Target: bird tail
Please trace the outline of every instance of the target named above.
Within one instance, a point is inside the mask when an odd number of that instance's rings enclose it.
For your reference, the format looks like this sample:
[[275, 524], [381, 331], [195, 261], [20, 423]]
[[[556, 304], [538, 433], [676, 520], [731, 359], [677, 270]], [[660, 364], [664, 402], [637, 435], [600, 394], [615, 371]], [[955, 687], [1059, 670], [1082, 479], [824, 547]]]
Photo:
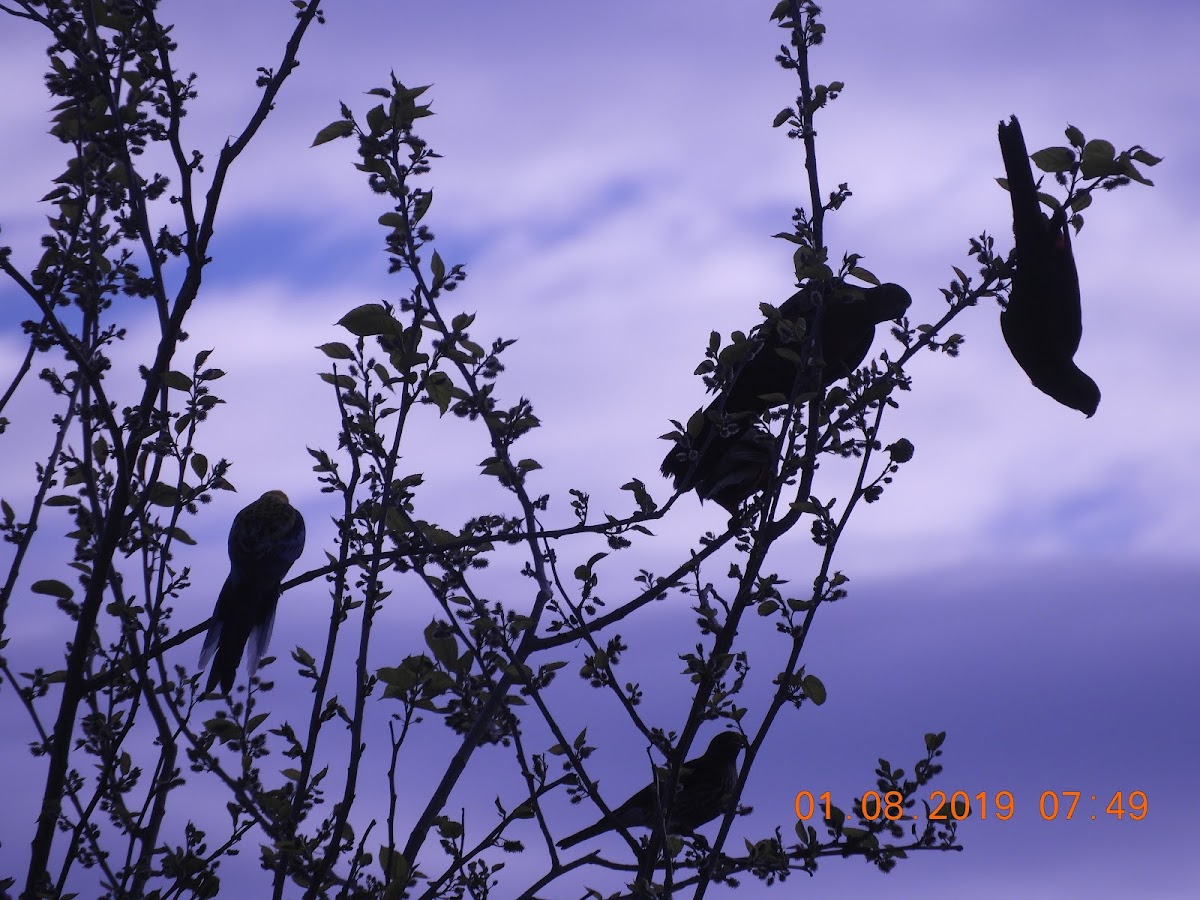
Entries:
[[206, 634], [199, 658], [198, 665], [200, 669], [204, 669], [215, 652], [219, 644], [222, 631], [222, 623], [220, 619], [215, 616]]
[[211, 659], [212, 665], [205, 689], [206, 693], [212, 693], [219, 683], [222, 692], [227, 694], [232, 690], [239, 658], [234, 658], [231, 665], [229, 658], [231, 638], [221, 639], [227, 633], [220, 615], [214, 615], [202, 647], [198, 665], [202, 671]]
[[251, 628], [247, 643], [248, 651], [246, 662], [247, 673], [251, 677], [255, 676], [259, 664], [266, 653], [272, 633], [276, 610], [279, 598], [279, 592], [277, 588], [266, 606], [265, 618]]
[[605, 820], [594, 824], [558, 841], [557, 846], [561, 849], [567, 849], [581, 842], [589, 839], [603, 833], [610, 829]]
[[214, 612], [213, 621], [206, 636], [200, 655], [201, 669], [212, 658], [212, 664], [205, 692], [212, 692], [218, 684], [226, 695], [232, 691], [238, 667], [251, 632], [251, 627], [245, 616], [249, 613], [251, 597], [247, 585], [231, 573], [223, 585]]
[[1043, 226], [1044, 220], [1025, 142], [1019, 121], [1013, 115], [1009, 123], [999, 122], [998, 135], [1014, 216], [1014, 228], [1019, 233], [1036, 234]]

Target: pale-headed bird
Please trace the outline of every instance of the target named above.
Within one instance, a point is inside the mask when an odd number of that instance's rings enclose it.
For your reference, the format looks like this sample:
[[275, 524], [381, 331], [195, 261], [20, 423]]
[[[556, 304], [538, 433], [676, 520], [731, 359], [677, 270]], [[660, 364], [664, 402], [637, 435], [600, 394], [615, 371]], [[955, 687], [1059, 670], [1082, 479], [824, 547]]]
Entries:
[[201, 669], [212, 658], [213, 662], [205, 691], [211, 692], [219, 683], [222, 693], [232, 692], [238, 666], [249, 643], [246, 659], [248, 675], [253, 676], [269, 642], [282, 581], [303, 550], [305, 539], [304, 519], [281, 490], [271, 490], [238, 512], [231, 526], [228, 542], [230, 572], [222, 588], [213, 613], [213, 620], [205, 639], [200, 658]]
[[557, 846], [564, 849], [620, 826], [627, 829], [636, 827], [653, 828], [668, 810], [667, 832], [671, 834], [690, 834], [698, 827], [725, 813], [734, 803], [738, 776], [737, 756], [746, 745], [745, 737], [735, 731], [723, 731], [714, 736], [703, 754], [684, 763], [680, 770], [674, 802], [660, 796], [656, 803], [655, 784], [648, 785], [612, 811], [612, 818], [607, 817], [557, 842]]

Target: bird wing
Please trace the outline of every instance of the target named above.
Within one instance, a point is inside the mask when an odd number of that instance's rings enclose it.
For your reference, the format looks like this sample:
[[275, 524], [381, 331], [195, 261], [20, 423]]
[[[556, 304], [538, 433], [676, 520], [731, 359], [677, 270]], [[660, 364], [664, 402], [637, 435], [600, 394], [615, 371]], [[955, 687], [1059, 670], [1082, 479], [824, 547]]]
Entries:
[[237, 513], [231, 526], [228, 541], [230, 572], [223, 585], [214, 610], [213, 619], [201, 650], [200, 665], [204, 666], [215, 656], [209, 682], [209, 691], [219, 681], [225, 691], [230, 690], [238, 662], [249, 646], [249, 653], [245, 655], [247, 671], [253, 676], [270, 640], [282, 580], [303, 551], [305, 539], [305, 524], [302, 516], [280, 491], [269, 491]]

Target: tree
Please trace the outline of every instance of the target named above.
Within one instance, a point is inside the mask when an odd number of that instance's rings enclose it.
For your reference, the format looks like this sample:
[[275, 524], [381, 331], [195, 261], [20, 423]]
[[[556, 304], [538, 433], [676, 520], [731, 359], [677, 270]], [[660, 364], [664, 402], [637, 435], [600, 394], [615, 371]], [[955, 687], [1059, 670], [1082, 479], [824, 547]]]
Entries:
[[[535, 896], [596, 859], [559, 856], [551, 802], [565, 796], [591, 804], [629, 843], [631, 893], [704, 891], [748, 874], [769, 883], [834, 856], [861, 856], [886, 872], [909, 852], [957, 847], [955, 823], [924, 820], [913, 834], [848, 799], [789, 834], [756, 835], [742, 856], [724, 852], [737, 808], [693, 837], [694, 816], [682, 811], [696, 767], [693, 744], [724, 728], [748, 737], [733, 797], [742, 790], [772, 726], [788, 708], [826, 702], [824, 685], [802, 662], [817, 610], [846, 596], [847, 577], [833, 566], [839, 540], [860, 503], [875, 503], [914, 452], [906, 438], [884, 442], [884, 422], [911, 385], [904, 364], [923, 349], [954, 355], [962, 338], [939, 338], [957, 315], [1004, 288], [1007, 269], [984, 235], [971, 244], [981, 281], [958, 274], [941, 321], [916, 329], [903, 317], [891, 332], [898, 345], [838, 383], [796, 377], [785, 402], [752, 409], [756, 461], [769, 433], [780, 452], [751, 479], [757, 491], [709, 494], [740, 512], [661, 578], [648, 573], [610, 610], [600, 588], [618, 554], [651, 536], [650, 526], [671, 510], [636, 478], [627, 484], [629, 510], [596, 516], [585, 493], [574, 491], [570, 526], [555, 527], [531, 477], [539, 463], [518, 453], [517, 442], [542, 424], [524, 398], [505, 405], [500, 385], [508, 339], [473, 339], [474, 315], [452, 309], [465, 267], [442, 258], [427, 222], [434, 196], [424, 181], [437, 157], [417, 129], [432, 111], [423, 88], [389, 78], [360, 117], [346, 104], [313, 143], [354, 140], [357, 166], [389, 208], [382, 215], [389, 267], [407, 286], [396, 301], [355, 305], [320, 349], [339, 427], [335, 449], [310, 449], [320, 486], [342, 504], [327, 561], [279, 587], [329, 583], [330, 617], [324, 647], [294, 649], [275, 675], [312, 686], [308, 716], [298, 723], [276, 713], [264, 667], [222, 700], [203, 699], [205, 676], [192, 661], [208, 622], [173, 634], [172, 616], [191, 585], [175, 556], [193, 540], [181, 523], [230, 482], [231, 462], [210, 462], [201, 439], [219, 402], [211, 350], [183, 355], [184, 324], [200, 295], [227, 175], [269, 114], [294, 67], [308, 27], [323, 18], [319, 0], [302, 1], [279, 66], [261, 71], [259, 102], [242, 130], [220, 151], [203, 197], [197, 180], [205, 161], [184, 144], [179, 127], [197, 84], [174, 71], [175, 36], [158, 21], [153, 1], [61, 2], [15, 6], [49, 32], [55, 135], [73, 155], [47, 198], [55, 208], [41, 261], [26, 274], [1, 250], [0, 268], [37, 310], [25, 324], [28, 354], [4, 398], [14, 396], [39, 354], [64, 353], [66, 372], [46, 365], [41, 376], [62, 403], [33, 504], [21, 517], [5, 502], [0, 529], [17, 550], [0, 598], [0, 639], [23, 601], [16, 578], [39, 536], [38, 518], [54, 506], [70, 510], [76, 587], [59, 578], [35, 581], [31, 592], [54, 597], [71, 631], [66, 659], [25, 674], [0, 661], [7, 715], [32, 732], [45, 775], [40, 816], [20, 885], [21, 896], [214, 896], [238, 889], [222, 882], [222, 862], [256, 845], [276, 897], [481, 896], [502, 877], [503, 853], [527, 849], [512, 833], [524, 819], [537, 821], [547, 869], [535, 885], [505, 884], [505, 895]], [[811, 3], [781, 3], [773, 16], [790, 36], [779, 62], [801, 82], [798, 102], [778, 116], [809, 159], [810, 212], [798, 209], [784, 240], [793, 245], [797, 285], [879, 281], [851, 253], [832, 265], [823, 220], [850, 196], [843, 187], [826, 199], [820, 189], [813, 119], [841, 88], [811, 83], [807, 57], [825, 33]], [[652, 753], [660, 827], [636, 842], [609, 802], [627, 796], [627, 786], [599, 786], [589, 771], [589, 735], [564, 731], [554, 708], [572, 662], [592, 687], [621, 707]], [[642, 689], [619, 677], [627, 644], [615, 628], [658, 598], [689, 597], [697, 619], [696, 649], [683, 657], [694, 693], [686, 715], [656, 723], [641, 711]], [[421, 497], [423, 474], [405, 469], [405, 438], [416, 428], [437, 427], [447, 413], [475, 428], [486, 448], [483, 472], [501, 488], [506, 506], [483, 506], [461, 527], [438, 522]], [[508, 750], [520, 791], [505, 791], [494, 827], [454, 817], [448, 799], [483, 746]], [[127, 296], [149, 301], [160, 328], [135, 396], [118, 396], [108, 372]], [[458, 744], [414, 811], [400, 807], [399, 775], [414, 732], [441, 722]], [[746, 657], [737, 630], [752, 614], [773, 619], [786, 640], [771, 698], [745, 697]], [[938, 773], [944, 734], [929, 734], [910, 776], [882, 761], [874, 780], [880, 796], [907, 812]], [[810, 594], [790, 596], [767, 556], [804, 523], [823, 554]], [[387, 814], [382, 821], [360, 813], [367, 732], [384, 715], [390, 732]], [[380, 635], [379, 616], [401, 589], [423, 589], [441, 609], [421, 637]], [[529, 598], [501, 599], [487, 566], [503, 551], [521, 552]], [[839, 505], [818, 476], [818, 463], [836, 456], [856, 463], [854, 487]], [[189, 785], [232, 818], [220, 834], [182, 799]], [[166, 150], [170, 176], [141, 165], [150, 146]], [[372, 666], [372, 650], [386, 638], [393, 665]], [[729, 358], [718, 338], [709, 349], [706, 371]], [[584, 557], [578, 542], [598, 536], [609, 550]], [[704, 578], [715, 564], [731, 575], [716, 588]], [[353, 666], [337, 666], [339, 646], [352, 649]]]

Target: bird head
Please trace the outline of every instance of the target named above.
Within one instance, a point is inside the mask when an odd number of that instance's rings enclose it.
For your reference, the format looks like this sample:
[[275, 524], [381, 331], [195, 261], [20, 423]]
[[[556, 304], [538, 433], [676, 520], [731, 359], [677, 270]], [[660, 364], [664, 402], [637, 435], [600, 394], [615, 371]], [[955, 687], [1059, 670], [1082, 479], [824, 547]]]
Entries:
[[743, 735], [734, 731], [723, 731], [713, 737], [704, 755], [710, 758], [726, 759], [732, 761], [737, 757], [741, 750], [747, 746], [747, 741]]
[[1089, 418], [1093, 416], [1097, 410], [1101, 395], [1099, 388], [1093, 380], [1076, 366], [1070, 365], [1061, 371], [1060, 375], [1052, 383], [1036, 385], [1042, 390], [1061, 404], [1081, 411]]
[[911, 304], [911, 296], [902, 286], [892, 283], [884, 283], [868, 292], [867, 297], [880, 322], [899, 318], [904, 315]]

